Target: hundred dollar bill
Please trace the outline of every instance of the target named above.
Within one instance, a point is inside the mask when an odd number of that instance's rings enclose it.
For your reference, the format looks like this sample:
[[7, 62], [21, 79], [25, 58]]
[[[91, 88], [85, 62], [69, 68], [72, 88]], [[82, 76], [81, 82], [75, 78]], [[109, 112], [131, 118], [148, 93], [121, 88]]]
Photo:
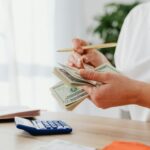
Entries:
[[84, 90], [77, 87], [72, 87], [65, 84], [62, 81], [58, 83], [54, 86], [50, 88], [51, 91], [53, 95], [66, 109], [70, 110], [72, 109], [83, 100], [86, 98], [87, 98], [88, 95]]
[[55, 67], [54, 72], [55, 75], [67, 84], [74, 86], [78, 86], [88, 84], [92, 85], [96, 85], [96, 82], [95, 81], [87, 80], [83, 79], [79, 74], [78, 76], [76, 72], [76, 74], [71, 71], [67, 71], [69, 70], [63, 68]]
[[95, 81], [87, 80], [86, 80], [80, 76], [79, 71], [79, 69], [67, 66], [68, 65], [64, 65], [59, 63], [59, 64], [62, 68], [63, 69], [69, 74], [71, 75], [67, 77], [73, 76], [72, 77], [77, 79], [80, 80], [80, 84], [82, 84], [83, 81], [83, 84], [87, 84], [85, 83], [94, 85], [97, 83]]

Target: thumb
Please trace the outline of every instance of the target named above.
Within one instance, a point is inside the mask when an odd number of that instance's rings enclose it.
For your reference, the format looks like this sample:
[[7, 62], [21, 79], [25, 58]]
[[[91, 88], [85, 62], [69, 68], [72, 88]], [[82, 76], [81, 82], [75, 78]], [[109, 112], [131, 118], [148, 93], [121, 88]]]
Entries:
[[111, 73], [107, 72], [103, 73], [105, 72], [99, 73], [95, 71], [88, 70], [82, 69], [80, 69], [80, 75], [84, 78], [88, 80], [92, 80], [104, 83], [105, 83], [109, 82], [107, 81], [110, 80], [111, 76]]

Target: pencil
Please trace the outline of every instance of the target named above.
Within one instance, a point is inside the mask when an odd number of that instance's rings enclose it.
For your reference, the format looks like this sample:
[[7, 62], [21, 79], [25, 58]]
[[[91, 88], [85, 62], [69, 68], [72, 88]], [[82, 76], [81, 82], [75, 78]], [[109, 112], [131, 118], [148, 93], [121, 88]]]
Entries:
[[[116, 47], [117, 45], [117, 43], [102, 43], [104, 44], [92, 45], [83, 46], [82, 49], [95, 49], [108, 48]], [[58, 52], [69, 52], [75, 50], [72, 48], [63, 48], [65, 49], [60, 49], [56, 51]]]

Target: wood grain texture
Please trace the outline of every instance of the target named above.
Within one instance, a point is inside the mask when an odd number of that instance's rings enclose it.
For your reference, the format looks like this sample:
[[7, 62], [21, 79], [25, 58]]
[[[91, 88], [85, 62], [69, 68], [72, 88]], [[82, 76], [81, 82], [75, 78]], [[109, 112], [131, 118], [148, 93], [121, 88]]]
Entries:
[[66, 135], [41, 136], [36, 137], [28, 134], [20, 130], [17, 130], [14, 123], [4, 123], [0, 124], [0, 131], [1, 149], [10, 150], [22, 150], [31, 149], [35, 148], [41, 144], [48, 142], [55, 139], [60, 139], [70, 141], [75, 143], [102, 149], [105, 145], [110, 144], [111, 142], [120, 140], [127, 141], [133, 141], [140, 142], [145, 144], [150, 145], [150, 123], [134, 121], [125, 120], [117, 119], [105, 118], [93, 116], [82, 115], [78, 115], [71, 112], [66, 112], [54, 113], [49, 112], [45, 113], [42, 113], [40, 117], [37, 118], [44, 119], [61, 119], [65, 121], [71, 126], [72, 126], [73, 130], [72, 134]]

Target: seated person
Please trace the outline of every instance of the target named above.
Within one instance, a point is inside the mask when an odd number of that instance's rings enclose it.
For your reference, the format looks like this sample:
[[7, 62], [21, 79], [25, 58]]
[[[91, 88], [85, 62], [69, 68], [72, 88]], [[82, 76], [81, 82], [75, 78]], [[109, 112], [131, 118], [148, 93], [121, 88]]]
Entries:
[[[85, 41], [78, 39], [73, 40], [74, 49], [74, 53], [69, 57], [68, 65], [82, 69], [80, 71], [81, 76], [88, 79], [105, 83], [101, 87], [97, 87], [83, 86], [84, 90], [88, 92], [89, 97], [96, 106], [100, 108], [109, 108], [111, 107], [128, 105], [128, 106], [124, 108], [130, 115], [131, 119], [135, 120], [150, 121], [150, 83], [149, 85], [150, 79], [150, 42], [149, 44], [150, 38], [150, 23], [149, 19], [145, 19], [150, 17], [150, 13], [149, 9], [150, 7], [150, 3], [145, 3], [147, 4], [142, 4], [133, 9], [126, 18], [119, 37], [117, 48], [115, 54], [115, 60], [116, 68], [123, 74], [111, 73], [100, 73], [88, 71], [83, 69], [83, 62], [96, 67], [105, 63], [111, 64], [106, 58], [106, 57], [95, 49], [89, 50], [83, 50], [82, 47], [87, 44]], [[129, 105], [130, 104], [135, 104], [133, 105]]]

